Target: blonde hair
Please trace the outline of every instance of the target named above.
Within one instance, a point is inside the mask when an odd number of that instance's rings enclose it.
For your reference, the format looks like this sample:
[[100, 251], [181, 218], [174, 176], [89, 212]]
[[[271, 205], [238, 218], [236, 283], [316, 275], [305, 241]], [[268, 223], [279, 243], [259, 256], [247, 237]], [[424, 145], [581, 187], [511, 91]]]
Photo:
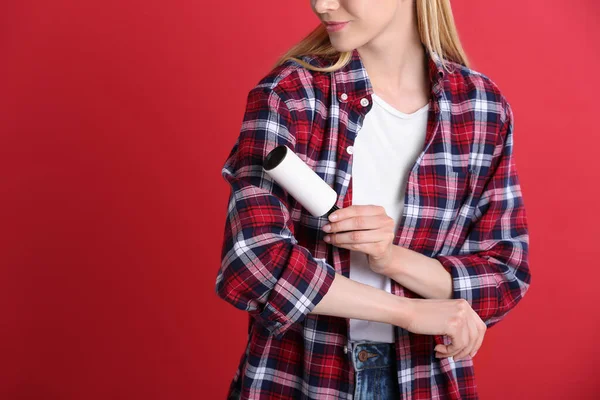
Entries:
[[[445, 70], [449, 72], [445, 59], [469, 67], [469, 63], [458, 36], [449, 0], [414, 0], [417, 25], [421, 42], [430, 56], [434, 52], [440, 58]], [[274, 66], [278, 66], [289, 60], [293, 60], [299, 63], [309, 70], [325, 72], [332, 72], [345, 66], [351, 60], [352, 51], [341, 53], [334, 49], [330, 42], [325, 26], [321, 23], [303, 39], [281, 56]], [[334, 64], [327, 67], [317, 67], [299, 58], [306, 55], [323, 57]]]

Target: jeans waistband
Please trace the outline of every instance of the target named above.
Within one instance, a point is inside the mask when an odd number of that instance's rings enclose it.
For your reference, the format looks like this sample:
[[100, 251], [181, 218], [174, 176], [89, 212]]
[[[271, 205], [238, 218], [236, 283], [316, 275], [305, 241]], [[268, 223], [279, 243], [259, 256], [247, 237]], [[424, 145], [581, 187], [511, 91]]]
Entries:
[[358, 371], [368, 369], [389, 367], [395, 364], [395, 347], [394, 343], [363, 341], [348, 341], [348, 351], [354, 367]]

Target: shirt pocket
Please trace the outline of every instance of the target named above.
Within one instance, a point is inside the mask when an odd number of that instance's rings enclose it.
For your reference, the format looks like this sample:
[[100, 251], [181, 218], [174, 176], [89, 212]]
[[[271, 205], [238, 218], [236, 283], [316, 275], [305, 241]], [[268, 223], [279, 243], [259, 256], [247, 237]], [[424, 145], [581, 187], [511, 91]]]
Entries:
[[448, 165], [430, 165], [421, 167], [419, 174], [419, 192], [421, 199], [421, 204], [425, 207], [430, 210], [430, 215], [435, 214], [435, 219], [446, 220], [450, 220], [456, 217], [456, 214], [463, 203], [468, 194], [470, 173], [467, 167]]
[[447, 192], [448, 198], [453, 200], [456, 208], [459, 208], [463, 203], [469, 193], [470, 182], [471, 174], [468, 168], [460, 169], [450, 168], [448, 172], [447, 182], [448, 182], [447, 188]]

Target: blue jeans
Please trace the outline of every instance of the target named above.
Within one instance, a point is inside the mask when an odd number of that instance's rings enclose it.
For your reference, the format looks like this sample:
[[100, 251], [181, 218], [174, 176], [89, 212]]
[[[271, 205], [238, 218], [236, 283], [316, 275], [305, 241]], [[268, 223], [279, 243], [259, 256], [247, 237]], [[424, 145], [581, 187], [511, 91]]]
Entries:
[[388, 343], [364, 341], [349, 341], [347, 347], [351, 362], [355, 370], [355, 383], [354, 400], [366, 400], [375, 399], [379, 400], [394, 399], [399, 399], [399, 392], [394, 343]]

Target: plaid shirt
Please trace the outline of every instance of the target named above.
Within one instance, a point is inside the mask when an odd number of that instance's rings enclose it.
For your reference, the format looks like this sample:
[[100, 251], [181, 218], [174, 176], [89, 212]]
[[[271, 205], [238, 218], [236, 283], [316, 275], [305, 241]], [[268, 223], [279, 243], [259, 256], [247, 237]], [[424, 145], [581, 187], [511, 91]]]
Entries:
[[[258, 399], [353, 399], [354, 371], [345, 347], [348, 339], [348, 318], [309, 314], [331, 286], [335, 271], [349, 277], [350, 250], [325, 243], [321, 227], [328, 222], [326, 217], [314, 217], [261, 170], [264, 157], [277, 145], [287, 145], [338, 193], [337, 207], [352, 205], [352, 151], [348, 151], [372, 105], [372, 85], [356, 49], [348, 66], [333, 73], [311, 72], [292, 60], [275, 68], [249, 92], [241, 132], [222, 169], [222, 175], [231, 187], [222, 250], [222, 262], [216, 281], [216, 293], [223, 299], [249, 314], [248, 342], [229, 390], [229, 398]], [[513, 153], [513, 116], [511, 107], [494, 82], [485, 75], [449, 60], [453, 73], [445, 72], [436, 54], [427, 56], [431, 93], [425, 144], [407, 178], [405, 204], [394, 243], [438, 260], [453, 278], [453, 299], [466, 299], [489, 328], [500, 321], [522, 298], [530, 285], [527, 220]], [[451, 342], [445, 335], [420, 335], [395, 326], [398, 382], [402, 399], [478, 399], [472, 359], [435, 358], [434, 346]], [[392, 294], [413, 298], [422, 297], [392, 280]], [[304, 56], [304, 60], [319, 67], [329, 64], [321, 58]]]

